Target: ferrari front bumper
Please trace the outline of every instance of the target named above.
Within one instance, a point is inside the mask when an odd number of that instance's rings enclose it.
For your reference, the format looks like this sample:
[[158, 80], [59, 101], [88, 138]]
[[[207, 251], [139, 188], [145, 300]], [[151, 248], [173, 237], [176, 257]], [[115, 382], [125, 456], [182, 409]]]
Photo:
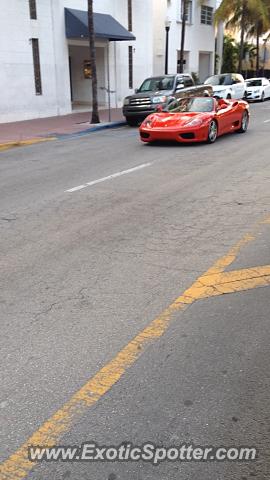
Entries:
[[143, 142], [166, 141], [176, 141], [181, 143], [198, 142], [206, 141], [208, 136], [208, 125], [203, 125], [203, 126], [188, 128], [177, 128], [173, 129], [165, 128], [158, 128], [140, 127], [140, 137]]

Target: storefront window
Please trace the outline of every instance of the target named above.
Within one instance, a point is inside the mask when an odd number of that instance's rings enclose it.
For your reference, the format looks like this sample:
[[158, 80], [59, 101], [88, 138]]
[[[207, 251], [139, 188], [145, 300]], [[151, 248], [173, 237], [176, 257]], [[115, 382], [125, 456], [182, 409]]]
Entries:
[[92, 77], [92, 70], [90, 61], [86, 60], [84, 60], [83, 68], [84, 72], [84, 78], [87, 79], [91, 79]]

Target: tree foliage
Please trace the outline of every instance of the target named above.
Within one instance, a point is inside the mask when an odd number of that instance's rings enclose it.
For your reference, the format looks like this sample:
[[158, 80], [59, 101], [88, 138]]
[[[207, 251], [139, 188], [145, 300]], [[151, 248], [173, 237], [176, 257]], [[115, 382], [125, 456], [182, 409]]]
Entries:
[[[270, 0], [222, 0], [220, 5], [215, 14], [215, 21], [218, 22], [222, 21], [226, 23], [226, 27], [232, 30], [236, 30], [240, 31], [240, 42], [238, 52], [238, 63], [237, 68], [240, 72], [242, 69], [242, 65], [245, 54], [245, 42], [248, 37], [256, 38], [256, 53], [257, 59], [256, 63], [258, 69], [259, 61], [259, 42], [260, 38], [270, 27]], [[228, 47], [229, 50], [230, 45], [225, 45], [224, 41], [224, 49]]]
[[[241, 47], [240, 43], [235, 42], [234, 38], [229, 35], [225, 35], [224, 38], [223, 57], [222, 70], [221, 68], [222, 73], [227, 73], [231, 72], [234, 73], [238, 71], [238, 64], [239, 52]], [[248, 53], [248, 55], [250, 68], [253, 69], [254, 67], [254, 61], [256, 57], [256, 46], [253, 44], [248, 42], [244, 42], [243, 47], [243, 51], [244, 59]]]

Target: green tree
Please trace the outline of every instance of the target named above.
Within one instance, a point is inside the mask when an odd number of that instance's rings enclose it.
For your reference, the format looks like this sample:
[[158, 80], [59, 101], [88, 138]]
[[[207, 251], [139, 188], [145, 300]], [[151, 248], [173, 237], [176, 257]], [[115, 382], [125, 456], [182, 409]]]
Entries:
[[[240, 43], [236, 43], [232, 37], [228, 35], [224, 36], [223, 52], [223, 56], [222, 73], [235, 72], [237, 71], [237, 65], [239, 56], [239, 52], [241, 47]], [[243, 55], [245, 58], [247, 53], [248, 55], [251, 68], [253, 68], [254, 62], [256, 55], [256, 47], [253, 43], [244, 42], [243, 47]]]
[[232, 72], [236, 72], [236, 67], [238, 56], [238, 49], [232, 37], [228, 35], [224, 35], [223, 51], [223, 55], [222, 70], [221, 68], [222, 73]]
[[265, 2], [269, 2], [269, 0], [222, 0], [220, 5], [215, 14], [215, 22], [223, 21], [227, 21], [226, 27], [240, 30], [240, 40], [238, 58], [238, 71], [242, 71], [242, 63], [244, 56], [244, 48], [245, 36], [248, 32], [250, 28], [255, 22], [254, 18], [260, 18], [264, 15], [265, 9]]
[[96, 59], [95, 34], [94, 29], [93, 6], [93, 0], [88, 0], [88, 21], [89, 37], [90, 57], [90, 61], [92, 73], [92, 114], [91, 123], [93, 124], [100, 123], [98, 108], [97, 78]]
[[253, 21], [252, 21], [248, 31], [248, 36], [256, 39], [256, 73], [258, 74], [260, 66], [260, 37], [267, 32], [270, 28], [270, 0], [263, 0], [261, 10], [254, 17]]

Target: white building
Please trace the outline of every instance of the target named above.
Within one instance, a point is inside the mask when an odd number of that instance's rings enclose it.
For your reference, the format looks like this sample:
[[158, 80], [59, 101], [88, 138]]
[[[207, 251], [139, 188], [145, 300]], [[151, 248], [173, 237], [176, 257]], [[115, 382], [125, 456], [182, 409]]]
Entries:
[[[216, 4], [216, 0], [189, 0], [186, 26], [184, 56], [184, 72], [190, 73], [194, 72], [198, 77], [203, 82], [210, 74], [214, 73], [215, 53], [215, 31], [213, 19]], [[164, 19], [166, 18], [171, 22], [169, 34], [169, 46], [168, 73], [175, 73], [179, 68], [182, 22], [181, 0], [156, 0], [155, 4], [154, 21], [154, 73], [159, 74], [164, 68], [164, 48], [165, 38]]]
[[[66, 114], [71, 112], [72, 108], [91, 104], [91, 71], [89, 63], [89, 46], [87, 36], [87, 0], [2, 0], [0, 20], [0, 123], [34, 118]], [[110, 99], [112, 107], [121, 106], [123, 98], [132, 92], [147, 76], [164, 73], [165, 53], [165, 19], [169, 16], [171, 23], [169, 35], [169, 73], [176, 72], [180, 46], [181, 18], [180, 0], [94, 0], [96, 32], [96, 44], [99, 98], [101, 108], [108, 106], [108, 87], [111, 87]], [[202, 7], [197, 0], [191, 0], [190, 3], [185, 46], [185, 71], [196, 72], [202, 80], [213, 71], [214, 57], [214, 30], [212, 19], [215, 0], [204, 0]]]

